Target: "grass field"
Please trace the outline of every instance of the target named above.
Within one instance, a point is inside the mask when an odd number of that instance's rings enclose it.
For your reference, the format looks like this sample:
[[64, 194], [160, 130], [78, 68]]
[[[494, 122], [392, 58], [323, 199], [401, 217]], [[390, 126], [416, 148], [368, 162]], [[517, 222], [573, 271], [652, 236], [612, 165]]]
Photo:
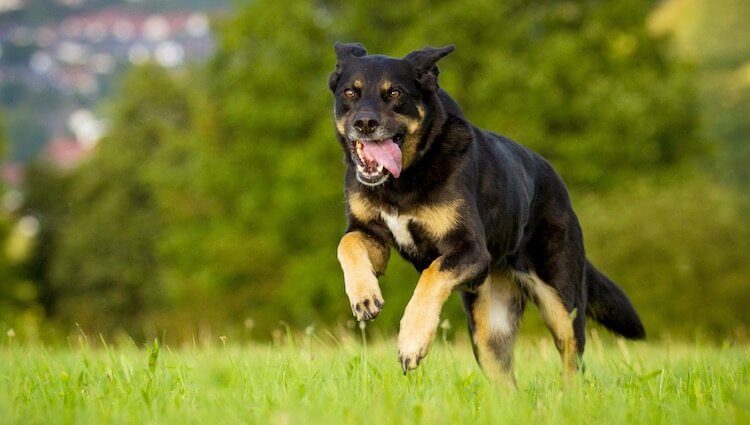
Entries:
[[455, 344], [438, 341], [417, 372], [403, 377], [396, 360], [394, 342], [382, 341], [365, 346], [355, 339], [327, 343], [313, 334], [282, 346], [224, 344], [198, 344], [178, 349], [128, 346], [92, 348], [85, 342], [59, 348], [24, 346], [7, 340], [0, 349], [0, 423], [165, 423], [356, 424], [565, 423], [647, 424], [654, 423], [750, 423], [750, 348], [661, 342], [631, 344], [591, 340], [585, 356], [586, 371], [579, 380], [563, 389], [558, 355], [546, 338], [523, 338], [516, 347], [517, 392], [495, 388], [480, 372], [464, 339]]

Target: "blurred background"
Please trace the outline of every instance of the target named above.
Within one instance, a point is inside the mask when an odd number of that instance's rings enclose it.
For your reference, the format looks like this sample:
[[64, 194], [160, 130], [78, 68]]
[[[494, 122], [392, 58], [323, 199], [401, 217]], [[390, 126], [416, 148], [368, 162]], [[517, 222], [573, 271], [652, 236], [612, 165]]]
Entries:
[[[335, 1], [89, 0], [0, 0], [0, 144], [3, 156], [0, 225], [0, 322], [4, 331], [29, 340], [51, 340], [81, 331], [143, 339], [158, 336], [178, 342], [213, 334], [265, 340], [286, 328], [346, 329], [354, 327], [334, 251], [344, 228], [342, 152], [334, 137], [327, 75], [334, 68], [333, 41], [360, 41], [372, 52], [400, 56], [426, 45], [456, 44], [457, 50], [441, 63], [441, 86], [452, 94], [475, 124], [500, 132], [530, 147], [551, 160], [567, 182], [584, 229], [589, 258], [629, 292], [652, 337], [695, 337], [742, 342], [750, 341], [750, 225], [750, 3], [746, 0], [429, 1], [401, 0], [396, 7], [362, 0]], [[382, 285], [387, 306], [370, 330], [392, 336], [418, 276], [411, 267], [394, 255]], [[452, 299], [445, 312], [454, 332], [465, 327], [458, 299]]]

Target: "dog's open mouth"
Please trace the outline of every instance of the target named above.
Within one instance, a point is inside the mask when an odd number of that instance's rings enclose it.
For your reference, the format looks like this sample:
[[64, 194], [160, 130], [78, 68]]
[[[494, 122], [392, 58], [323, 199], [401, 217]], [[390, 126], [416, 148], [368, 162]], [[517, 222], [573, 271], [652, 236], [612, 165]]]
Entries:
[[400, 146], [403, 140], [400, 135], [396, 135], [391, 138], [380, 140], [354, 140], [351, 145], [356, 167], [358, 180], [365, 185], [376, 186], [385, 182], [391, 175], [398, 179], [402, 169], [402, 158]]

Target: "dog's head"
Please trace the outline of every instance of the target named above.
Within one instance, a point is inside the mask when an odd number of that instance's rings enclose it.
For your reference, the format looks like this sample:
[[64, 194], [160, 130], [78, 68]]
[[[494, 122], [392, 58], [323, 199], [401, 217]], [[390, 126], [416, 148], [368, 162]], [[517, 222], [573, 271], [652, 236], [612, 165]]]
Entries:
[[438, 69], [435, 63], [455, 49], [453, 45], [441, 48], [425, 48], [411, 53], [400, 59], [379, 55], [367, 55], [365, 48], [359, 43], [345, 44], [335, 43], [337, 62], [336, 70], [329, 76], [329, 86], [335, 97], [335, 123], [350, 164], [355, 168], [357, 178], [363, 185], [376, 186], [386, 182], [390, 176], [396, 178], [420, 155], [420, 141], [424, 139], [437, 111]]

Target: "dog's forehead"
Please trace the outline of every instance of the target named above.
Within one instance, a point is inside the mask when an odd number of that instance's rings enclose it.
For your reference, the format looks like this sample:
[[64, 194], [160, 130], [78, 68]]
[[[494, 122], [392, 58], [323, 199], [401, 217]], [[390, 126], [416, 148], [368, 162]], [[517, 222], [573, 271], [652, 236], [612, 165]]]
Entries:
[[343, 70], [344, 77], [349, 80], [355, 81], [364, 86], [376, 84], [378, 85], [388, 81], [407, 81], [413, 79], [413, 70], [411, 66], [403, 60], [381, 55], [369, 55], [351, 61]]

